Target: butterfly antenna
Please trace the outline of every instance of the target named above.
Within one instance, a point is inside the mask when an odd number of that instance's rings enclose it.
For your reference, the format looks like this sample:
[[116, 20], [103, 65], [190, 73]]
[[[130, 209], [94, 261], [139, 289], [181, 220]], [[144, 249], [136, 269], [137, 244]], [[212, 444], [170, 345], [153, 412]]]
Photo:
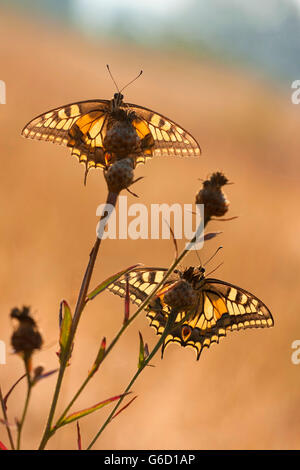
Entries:
[[169, 228], [172, 238], [174, 246], [175, 251], [175, 255], [174, 259], [176, 260], [178, 257], [178, 247], [177, 242], [175, 237], [174, 232], [171, 227], [169, 223], [168, 223], [166, 219], [164, 219], [164, 221], [167, 225]]
[[136, 80], [142, 75], [143, 71], [141, 70], [139, 74], [132, 80], [128, 83], [121, 89], [120, 93], [131, 84]]
[[110, 76], [112, 80], [115, 85], [118, 92], [119, 94], [120, 92], [119, 88], [111, 72], [109, 65], [107, 64], [106, 66], [110, 75]]
[[204, 266], [210, 262], [223, 247], [221, 246], [219, 246], [215, 252], [203, 265]]
[[198, 259], [199, 263], [199, 266], [202, 266], [202, 263], [200, 255], [199, 254], [197, 249], [196, 251], [196, 255]]
[[206, 273], [206, 277], [207, 277], [217, 270], [220, 266], [224, 264], [224, 262], [221, 262], [219, 265], [207, 274]]

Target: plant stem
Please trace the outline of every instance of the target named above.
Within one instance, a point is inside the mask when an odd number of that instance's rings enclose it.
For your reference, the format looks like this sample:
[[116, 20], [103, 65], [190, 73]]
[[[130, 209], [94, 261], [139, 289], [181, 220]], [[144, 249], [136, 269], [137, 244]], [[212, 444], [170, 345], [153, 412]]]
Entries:
[[[122, 326], [117, 334], [108, 347], [102, 360], [101, 364], [105, 359], [113, 348], [121, 336], [127, 328], [131, 323], [137, 316], [148, 304], [154, 296], [156, 292], [160, 289], [167, 279], [172, 273], [176, 267], [186, 255], [190, 250], [186, 247], [175, 260], [167, 271], [160, 283], [158, 283], [151, 293], [141, 304], [136, 311], [132, 317]], [[93, 375], [87, 377], [74, 396], [56, 423], [55, 428], [58, 428], [61, 422], [73, 404], [89, 382]], [[192, 240], [189, 242], [188, 246], [196, 241], [199, 236], [198, 232], [199, 226]], [[203, 236], [203, 229], [201, 232]], [[203, 225], [206, 226], [207, 222]]]
[[11, 447], [12, 450], [15, 450], [15, 448], [11, 432], [10, 427], [8, 423], [8, 419], [7, 415], [6, 408], [2, 393], [1, 386], [0, 389], [0, 400], [3, 413], [3, 415], [7, 432]]
[[[86, 297], [96, 260], [102, 238], [97, 238], [90, 254], [89, 262], [84, 275], [79, 294], [75, 310], [70, 333], [68, 339], [63, 356], [62, 354], [59, 373], [49, 414], [46, 426], [39, 448], [39, 450], [43, 450], [48, 440], [54, 432], [51, 428], [56, 407], [64, 375], [72, 349], [73, 341], [81, 315], [86, 303]], [[117, 202], [118, 194], [109, 192], [107, 197], [106, 204], [110, 204], [115, 207]], [[100, 220], [105, 217], [103, 215]]]
[[17, 448], [17, 450], [20, 450], [21, 440], [21, 435], [26, 416], [30, 399], [32, 387], [32, 382], [30, 376], [30, 367], [29, 369], [30, 358], [25, 358], [24, 360], [25, 364], [26, 373], [27, 381], [27, 390], [25, 403], [21, 420], [18, 424]]
[[[147, 305], [152, 298], [180, 262], [190, 250], [191, 245], [197, 241], [200, 237], [204, 237], [204, 229], [209, 221], [211, 219], [204, 219], [204, 225], [200, 224], [196, 231], [194, 236], [190, 242], [186, 246], [179, 255], [173, 262], [160, 283], [156, 286], [148, 297], [141, 304], [135, 313], [121, 329], [110, 345], [106, 353], [105, 357], [115, 344], [125, 329]], [[147, 365], [163, 343], [166, 336], [174, 320], [176, 313], [171, 311], [164, 332], [156, 345], [141, 367], [136, 373], [128, 385], [124, 393], [128, 392], [137, 378], [145, 367]], [[125, 396], [124, 394], [119, 400], [107, 419], [104, 423], [87, 448], [87, 450], [90, 450], [98, 438], [112, 419], [115, 413], [122, 402]], [[199, 234], [199, 230], [201, 230]]]
[[60, 424], [73, 404], [86, 386], [93, 375], [91, 377], [89, 374], [78, 390], [67, 406], [64, 411], [60, 417], [57, 421], [54, 427], [55, 430], [59, 428]]
[[121, 404], [126, 395], [125, 394], [130, 391], [132, 386], [138, 377], [154, 356], [158, 351], [163, 343], [174, 321], [176, 316], [176, 311], [172, 311], [168, 317], [167, 323], [164, 331], [161, 336], [159, 340], [149, 355], [144, 361], [141, 367], [136, 372], [126, 388], [123, 394], [102, 426], [93, 439], [87, 448], [87, 450], [90, 450], [96, 441], [102, 433], [106, 427], [111, 421], [117, 410]]

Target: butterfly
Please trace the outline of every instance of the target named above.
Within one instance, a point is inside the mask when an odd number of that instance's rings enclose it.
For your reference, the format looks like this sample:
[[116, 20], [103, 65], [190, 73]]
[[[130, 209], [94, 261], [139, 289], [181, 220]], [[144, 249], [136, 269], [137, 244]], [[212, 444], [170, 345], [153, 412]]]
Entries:
[[200, 146], [193, 136], [175, 122], [160, 114], [147, 108], [137, 105], [123, 102], [124, 97], [121, 92], [117, 92], [111, 100], [104, 100], [100, 99], [77, 102], [53, 109], [34, 118], [23, 128], [22, 135], [27, 138], [42, 140], [67, 146], [71, 148], [71, 153], [77, 157], [86, 167], [86, 175], [91, 168], [106, 168], [120, 158], [132, 157], [135, 166], [154, 156], [198, 156], [201, 152]]
[[[166, 337], [162, 347], [162, 356], [166, 347], [171, 343], [176, 343], [184, 347], [193, 347], [199, 360], [203, 348], [209, 348], [212, 343], [219, 343], [220, 338], [226, 336], [227, 332], [241, 329], [270, 327], [274, 325], [272, 314], [266, 305], [254, 295], [244, 289], [217, 279], [205, 277], [205, 268], [201, 267], [190, 267], [183, 270], [176, 269], [172, 277], [168, 278], [161, 288], [155, 294], [145, 309], [150, 322], [150, 326], [154, 327], [158, 335], [163, 334], [171, 309], [167, 301], [173, 291], [177, 295], [182, 295], [183, 302], [182, 307], [177, 308], [177, 315]], [[130, 299], [133, 303], [140, 305], [154, 289], [157, 284], [161, 282], [167, 270], [163, 268], [138, 268], [130, 273], [109, 285], [108, 290], [124, 298], [126, 294], [126, 286], [128, 286]], [[192, 293], [190, 305], [184, 305], [187, 289]]]

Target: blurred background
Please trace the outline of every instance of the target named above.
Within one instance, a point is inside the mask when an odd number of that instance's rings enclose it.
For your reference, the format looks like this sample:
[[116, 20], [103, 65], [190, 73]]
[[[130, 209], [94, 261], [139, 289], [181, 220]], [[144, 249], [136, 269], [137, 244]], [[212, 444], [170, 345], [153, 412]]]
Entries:
[[[212, 222], [208, 230], [222, 230], [218, 238], [206, 243], [200, 254], [202, 262], [208, 259], [220, 244], [224, 248], [207, 266], [208, 272], [223, 263], [212, 276], [241, 286], [260, 297], [269, 307], [275, 319], [275, 327], [267, 330], [249, 330], [231, 334], [204, 352], [198, 363], [192, 350], [171, 345], [162, 362], [158, 354], [132, 388], [139, 398], [110, 424], [94, 448], [101, 449], [299, 449], [299, 405], [300, 367], [291, 363], [292, 342], [300, 337], [298, 294], [300, 276], [299, 221], [299, 107], [291, 102], [292, 82], [300, 78], [300, 2], [295, 0], [209, 0], [122, 1], [80, 0], [1, 0], [0, 5], [0, 79], [6, 83], [6, 105], [0, 105], [1, 184], [0, 188], [1, 212], [0, 277], [1, 289], [0, 338], [7, 343], [7, 365], [0, 365], [0, 382], [4, 394], [23, 372], [22, 360], [12, 354], [9, 344], [12, 328], [9, 313], [14, 306], [30, 305], [44, 337], [44, 349], [34, 356], [34, 365], [43, 365], [48, 370], [57, 367], [58, 310], [60, 301], [65, 298], [74, 309], [81, 281], [95, 237], [97, 207], [107, 195], [101, 170], [90, 172], [87, 187], [83, 185], [84, 170], [66, 148], [24, 139], [20, 135], [21, 129], [33, 117], [52, 108], [75, 101], [112, 97], [115, 87], [105, 67], [108, 62], [118, 83], [121, 87], [143, 69], [144, 74], [126, 90], [125, 101], [149, 107], [171, 118], [190, 131], [201, 144], [203, 155], [196, 159], [154, 159], [136, 170], [135, 175], [145, 177], [133, 187], [141, 199], [129, 198], [132, 203], [192, 203], [203, 179], [216, 170], [222, 170], [234, 184], [225, 188], [231, 204], [229, 215], [239, 217], [232, 222]], [[88, 306], [81, 321], [71, 366], [66, 374], [58, 411], [62, 411], [90, 369], [103, 336], [110, 342], [124, 319], [121, 299], [105, 292]], [[128, 330], [72, 409], [84, 408], [123, 391], [137, 367], [140, 330], [151, 348], [158, 340], [142, 313]], [[91, 285], [95, 285], [113, 273], [138, 262], [167, 267], [175, 255], [173, 243], [167, 240], [106, 240], [101, 248]], [[55, 375], [35, 386], [23, 437], [23, 448], [36, 449], [44, 426], [55, 381]], [[80, 421], [84, 446], [88, 444], [110, 411], [108, 407]], [[60, 429], [49, 443], [48, 449], [76, 449], [76, 424]], [[7, 403], [10, 422], [21, 415], [25, 394], [25, 384], [20, 383]], [[184, 265], [195, 265], [199, 262], [194, 252], [185, 259]], [[5, 428], [0, 426], [0, 440], [8, 444]]]

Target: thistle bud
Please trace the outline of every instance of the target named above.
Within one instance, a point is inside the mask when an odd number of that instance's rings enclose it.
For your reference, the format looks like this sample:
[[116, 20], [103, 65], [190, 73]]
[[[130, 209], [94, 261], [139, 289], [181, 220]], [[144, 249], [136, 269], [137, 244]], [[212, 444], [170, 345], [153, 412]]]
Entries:
[[37, 366], [33, 371], [33, 380], [36, 381], [40, 379], [44, 371], [44, 367], [42, 366]]
[[220, 217], [225, 215], [228, 210], [229, 206], [229, 202], [226, 197], [225, 193], [222, 190], [222, 186], [228, 184], [228, 180], [225, 175], [220, 172], [215, 172], [209, 179], [203, 182], [203, 187], [196, 196], [196, 204], [204, 204], [204, 220], [205, 224], [213, 217]]
[[128, 188], [132, 184], [134, 175], [133, 168], [134, 164], [132, 158], [125, 158], [117, 161], [108, 168], [104, 173], [108, 188], [109, 192], [118, 194], [124, 189]]

